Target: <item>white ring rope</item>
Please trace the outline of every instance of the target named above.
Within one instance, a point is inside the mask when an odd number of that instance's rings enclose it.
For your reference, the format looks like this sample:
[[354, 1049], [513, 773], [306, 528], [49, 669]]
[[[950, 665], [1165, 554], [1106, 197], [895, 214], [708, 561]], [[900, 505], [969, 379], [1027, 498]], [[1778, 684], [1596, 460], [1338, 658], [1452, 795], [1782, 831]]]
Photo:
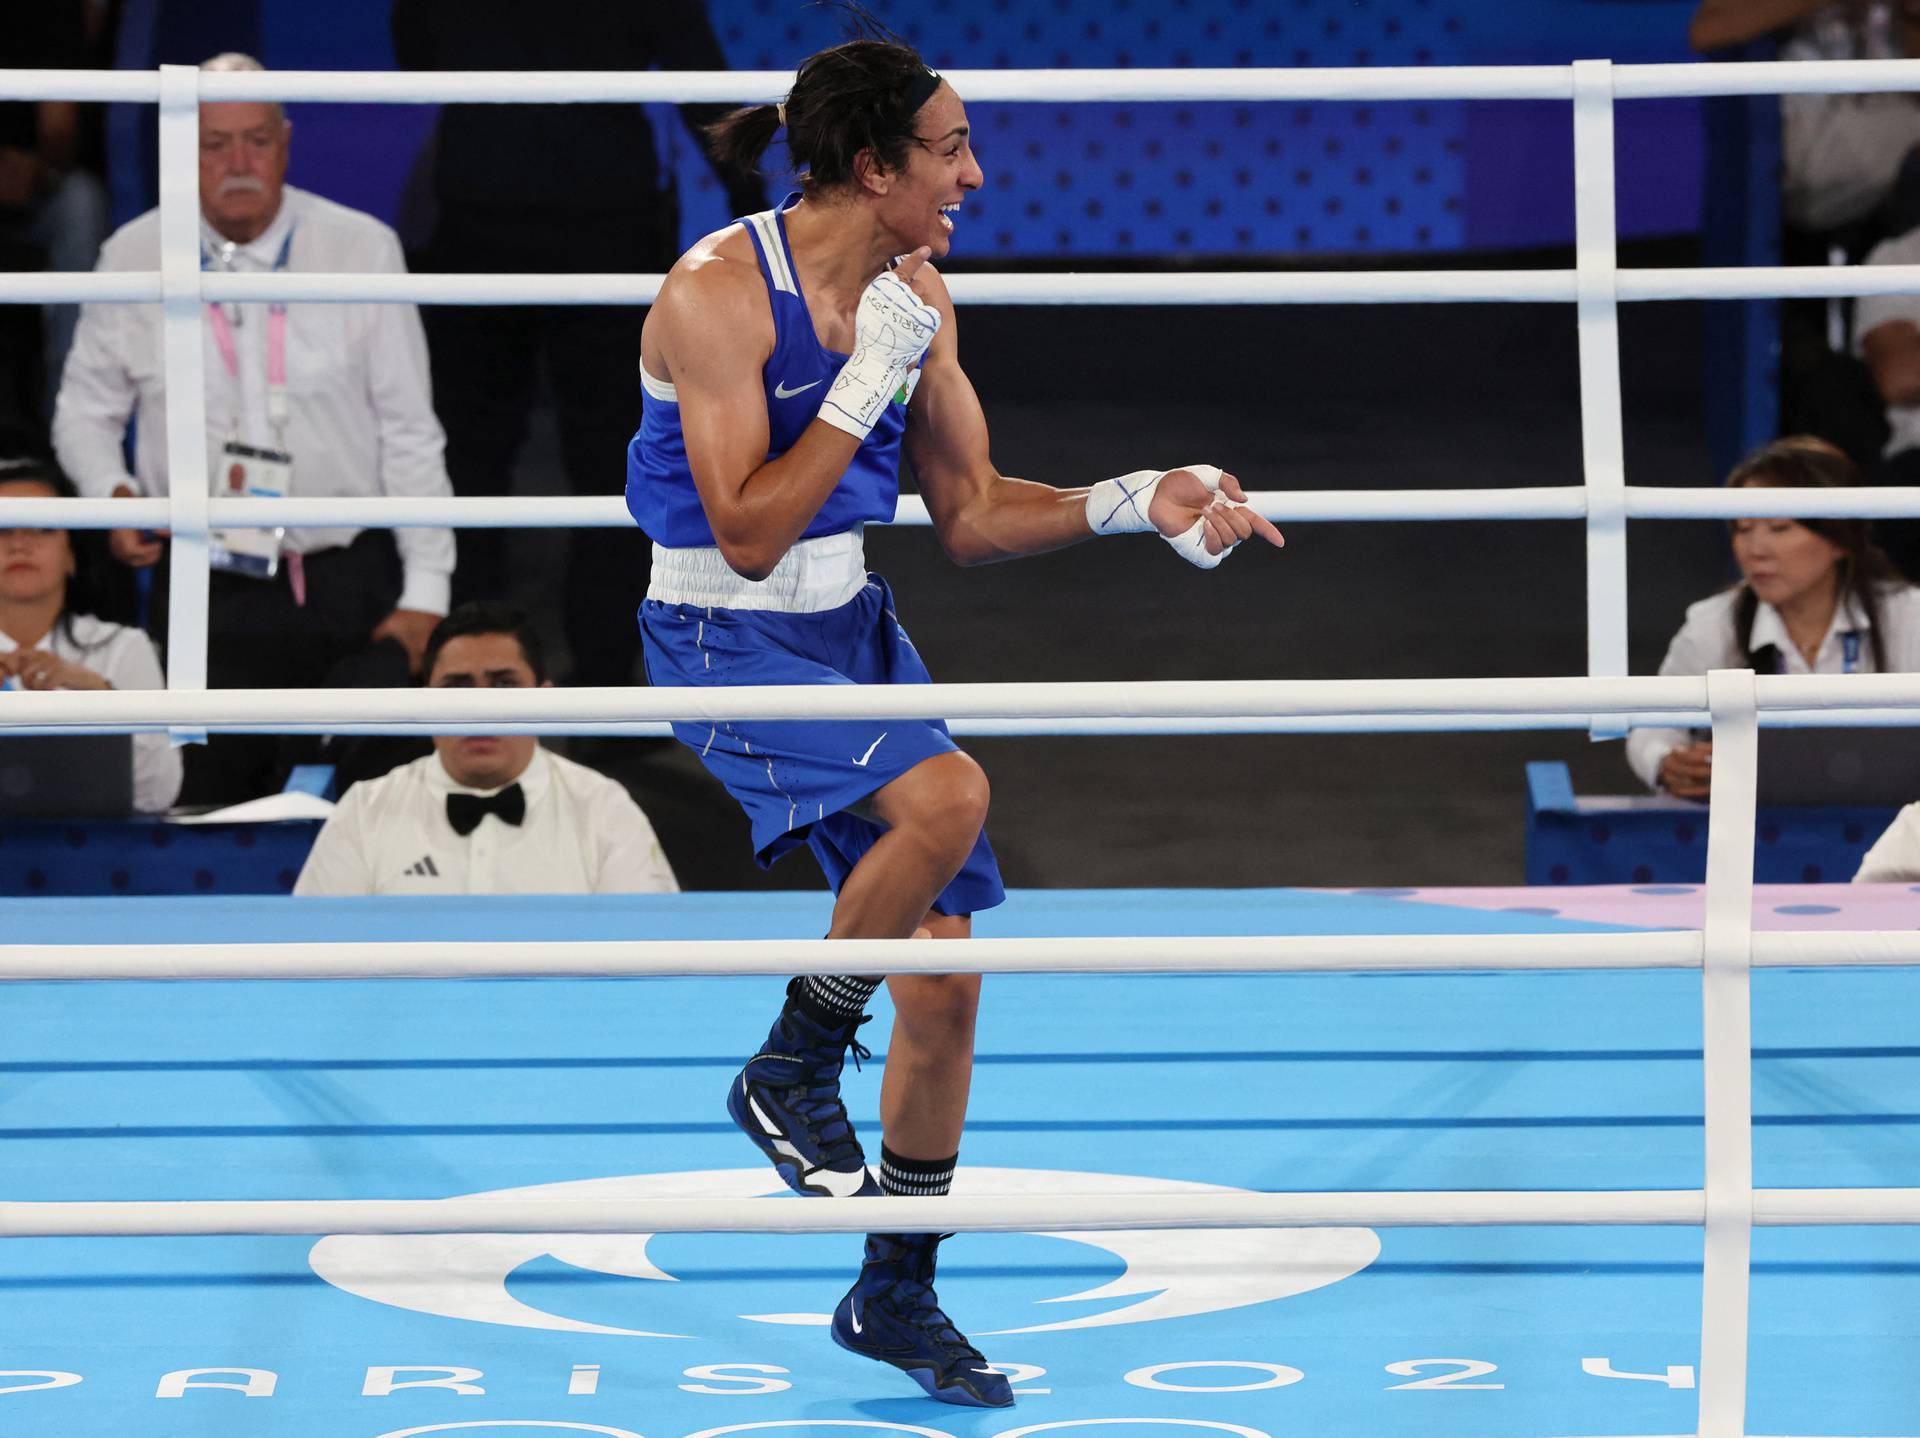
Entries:
[[[536, 527], [631, 528], [633, 521], [622, 498], [610, 496], [528, 496], [439, 498], [294, 496], [285, 498], [211, 498], [209, 518], [214, 527], [351, 526], [369, 528], [446, 527], [489, 528]], [[1250, 504], [1277, 523], [1584, 519], [1588, 513], [1587, 489], [1582, 485], [1476, 490], [1251, 491]], [[1623, 493], [1629, 518], [1729, 520], [1744, 517], [1894, 517], [1920, 512], [1920, 486], [1805, 489], [1663, 488], [1629, 485]], [[171, 514], [168, 499], [20, 498], [9, 500], [4, 515], [19, 524], [84, 529], [163, 527]], [[932, 519], [921, 497], [903, 494], [891, 525], [928, 528]]]
[[[1574, 94], [1570, 66], [1423, 67], [954, 70], [945, 75], [970, 101], [1082, 102], [1570, 100]], [[208, 73], [200, 84], [208, 100], [373, 103], [768, 103], [786, 93], [794, 79], [790, 71], [668, 72], [357, 72], [283, 71]], [[1749, 95], [1920, 92], [1920, 60], [1617, 65], [1615, 96], [1627, 100]], [[16, 99], [152, 103], [159, 95], [155, 72], [28, 69], [7, 71], [0, 79], [0, 95]]]
[[[1462, 719], [1501, 715], [1524, 721], [1617, 715], [1637, 724], [1699, 723], [1706, 715], [1709, 676], [1597, 678], [1184, 681], [628, 688], [423, 690], [23, 691], [0, 696], [0, 729], [94, 728], [120, 732], [187, 725], [237, 733], [364, 724], [395, 733], [417, 725], [439, 726], [442, 732], [534, 732], [556, 724], [818, 719], [1162, 719], [1361, 716], [1406, 717], [1457, 729]], [[1920, 674], [1760, 676], [1755, 682], [1762, 718], [1788, 718], [1823, 727], [1852, 727], [1862, 717], [1874, 722], [1920, 708]]]
[[[1586, 548], [1587, 609], [1590, 616], [1625, 614], [1627, 574], [1624, 431], [1618, 322], [1613, 65], [1607, 61], [1579, 61], [1573, 65], [1573, 101], [1578, 360], [1583, 469], [1587, 499]], [[1629, 671], [1626, 624], [1589, 622], [1587, 668], [1589, 675], [1624, 675]], [[1625, 730], [1617, 722], [1595, 725], [1594, 738], [1620, 737]]]
[[[1278, 1226], [1403, 1226], [1435, 1224], [1639, 1224], [1700, 1226], [1705, 1206], [1700, 1191], [1413, 1192], [1213, 1195], [1083, 1195], [868, 1198], [819, 1203], [773, 1203], [751, 1199], [646, 1200], [567, 1199], [287, 1200], [117, 1202], [0, 1202], [0, 1236], [216, 1234], [365, 1234], [473, 1232], [762, 1232], [803, 1233], [920, 1230], [995, 1232]], [[1794, 1217], [1793, 1223], [1854, 1221], [1855, 1190], [1834, 1190], [1807, 1213], [1846, 1212], [1845, 1220]], [[1920, 1212], [1912, 1191], [1891, 1190], [1877, 1199], [1857, 1202], [1860, 1212]]]
[[[371, 941], [203, 944], [0, 944], [0, 981], [78, 980], [580, 978], [867, 973], [877, 974], [1034, 973], [1198, 974], [1700, 969], [1703, 959], [1699, 932], [1423, 936], [1416, 951], [1398, 936], [1031, 938], [983, 939], [952, 945], [909, 940], [808, 940], [391, 942]], [[1920, 963], [1920, 935], [1897, 934], [1887, 944], [1859, 946], [1863, 964]], [[1825, 950], [1834, 963], [1851, 963], [1851, 951], [1836, 944]]]
[[[1155, 936], [1092, 938], [979, 938], [955, 945], [899, 940], [354, 941], [163, 944], [0, 944], [0, 982], [675, 977], [859, 973], [890, 974], [1315, 974], [1702, 970], [1703, 930], [1653, 932], [1465, 935]], [[1920, 934], [1904, 931], [1818, 931], [1753, 934], [1752, 968], [1910, 967], [1920, 965]]]
[[[672, 1232], [855, 1233], [874, 1231], [1041, 1232], [1272, 1227], [1571, 1225], [1703, 1226], [1706, 1203], [1702, 1190], [1506, 1191], [1265, 1193], [1228, 1195], [1066, 1194], [1040, 1196], [874, 1197], [815, 1203], [773, 1203], [751, 1199], [479, 1199], [0, 1202], [0, 1237], [489, 1233], [653, 1233]], [[1753, 1222], [1766, 1227], [1920, 1223], [1920, 1188], [1761, 1189], [1753, 1193]]]
[[[1240, 271], [1181, 274], [1099, 272], [1037, 275], [964, 273], [945, 276], [957, 302], [1022, 306], [1481, 303], [1573, 303], [1578, 297], [1578, 271], [1545, 269], [1517, 271]], [[419, 304], [646, 304], [656, 296], [662, 274], [544, 275], [315, 272], [246, 274], [207, 273], [199, 280], [202, 299], [227, 302], [407, 302]], [[1622, 268], [1614, 272], [1615, 297], [1620, 303], [1768, 298], [1905, 296], [1920, 292], [1920, 265]], [[158, 271], [0, 274], [0, 303], [151, 302], [161, 298]]]

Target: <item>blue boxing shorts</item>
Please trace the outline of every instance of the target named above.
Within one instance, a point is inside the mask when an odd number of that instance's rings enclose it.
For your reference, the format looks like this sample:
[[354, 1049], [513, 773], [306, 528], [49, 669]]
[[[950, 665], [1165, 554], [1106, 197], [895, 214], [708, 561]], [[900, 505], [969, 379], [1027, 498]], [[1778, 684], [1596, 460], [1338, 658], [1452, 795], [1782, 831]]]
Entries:
[[[854, 866], [886, 829], [848, 810], [925, 759], [957, 749], [943, 721], [891, 719], [674, 724], [674, 732], [740, 803], [751, 822], [756, 861], [764, 868], [803, 841], [811, 848], [836, 894]], [[807, 613], [717, 608], [647, 600], [639, 613], [649, 683], [659, 687], [821, 684], [925, 684], [932, 678], [894, 613], [892, 592], [883, 578], [870, 574], [864, 589], [839, 608]], [[958, 874], [936, 899], [933, 907], [946, 916], [970, 914], [1002, 903], [1005, 895], [995, 856], [983, 831]]]

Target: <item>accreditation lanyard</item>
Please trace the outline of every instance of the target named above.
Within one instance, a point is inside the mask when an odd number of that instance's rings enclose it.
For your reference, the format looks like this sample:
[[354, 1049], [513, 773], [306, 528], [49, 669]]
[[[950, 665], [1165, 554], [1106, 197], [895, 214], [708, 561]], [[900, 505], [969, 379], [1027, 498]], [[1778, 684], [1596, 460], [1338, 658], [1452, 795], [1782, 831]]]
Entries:
[[[289, 408], [287, 393], [286, 360], [287, 309], [284, 303], [274, 302], [268, 308], [266, 413], [277, 444], [284, 449]], [[233, 434], [237, 439], [240, 427], [238, 409], [239, 360], [233, 329], [222, 304], [208, 304], [208, 322], [223, 363], [236, 385], [236, 411], [232, 423]], [[270, 271], [279, 272], [287, 269], [294, 230], [289, 228]], [[202, 249], [201, 269], [207, 269], [212, 258]]]

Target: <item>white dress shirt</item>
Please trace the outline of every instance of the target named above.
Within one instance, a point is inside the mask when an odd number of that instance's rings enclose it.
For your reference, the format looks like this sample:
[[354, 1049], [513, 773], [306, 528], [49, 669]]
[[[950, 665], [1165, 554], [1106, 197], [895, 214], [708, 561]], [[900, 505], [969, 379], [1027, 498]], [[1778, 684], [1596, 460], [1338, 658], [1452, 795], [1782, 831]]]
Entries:
[[[425, 336], [414, 305], [305, 303], [288, 307], [286, 353], [289, 419], [283, 445], [293, 456], [292, 492], [313, 496], [450, 496], [442, 428], [433, 410]], [[168, 493], [162, 312], [157, 304], [85, 304], [56, 402], [53, 437], [60, 463], [85, 495], [105, 496], [121, 483], [147, 495]], [[400, 273], [406, 269], [398, 239], [390, 228], [369, 216], [288, 185], [278, 214], [263, 234], [232, 252], [235, 272], [269, 272], [290, 232], [289, 271]], [[239, 380], [228, 371], [210, 325], [204, 324], [207, 447], [213, 463], [230, 437], [256, 447], [282, 447], [266, 416], [268, 305], [229, 306]], [[450, 530], [410, 528], [393, 531], [405, 574], [400, 608], [446, 614], [455, 551]], [[98, 271], [139, 271], [159, 268], [158, 210], [122, 226], [101, 248]], [[358, 528], [288, 530], [285, 547], [303, 553], [348, 544]], [[134, 472], [126, 471], [122, 449], [129, 420], [138, 411]], [[225, 241], [202, 221], [202, 250], [217, 257]]]
[[1920, 882], [1920, 802], [1902, 807], [1891, 825], [1867, 852], [1853, 883]]
[[[1811, 666], [1792, 640], [1778, 611], [1766, 602], [1758, 603], [1750, 631], [1750, 649], [1773, 645], [1782, 657], [1781, 673], [1839, 675], [1847, 672], [1846, 635], [1855, 633], [1858, 652], [1853, 672], [1875, 673], [1869, 620], [1850, 597], [1837, 610]], [[1733, 615], [1739, 591], [1737, 586], [1692, 604], [1658, 671], [1663, 676], [1697, 676], [1718, 668], [1745, 668], [1748, 664], [1735, 641]], [[1920, 672], [1920, 588], [1903, 583], [1882, 586], [1877, 597], [1888, 672]], [[1625, 741], [1630, 767], [1649, 788], [1658, 788], [1659, 766], [1669, 752], [1692, 741], [1688, 731], [1679, 729], [1634, 729]]]
[[647, 817], [620, 784], [596, 771], [540, 748], [518, 780], [525, 797], [525, 817], [518, 827], [489, 812], [466, 837], [457, 833], [446, 816], [447, 795], [457, 793], [487, 796], [501, 791], [469, 789], [454, 782], [436, 753], [349, 788], [322, 829], [295, 885], [294, 894], [325, 896], [374, 895], [676, 893], [679, 887]]
[[[71, 624], [57, 622], [48, 636], [34, 647], [99, 675], [117, 690], [156, 690], [166, 686], [153, 641], [141, 630], [104, 621], [88, 614], [71, 615]], [[141, 813], [165, 813], [177, 797], [182, 783], [183, 763], [167, 732], [134, 733], [132, 740], [134, 808]], [[13, 638], [0, 630], [0, 653], [12, 653], [19, 647]]]

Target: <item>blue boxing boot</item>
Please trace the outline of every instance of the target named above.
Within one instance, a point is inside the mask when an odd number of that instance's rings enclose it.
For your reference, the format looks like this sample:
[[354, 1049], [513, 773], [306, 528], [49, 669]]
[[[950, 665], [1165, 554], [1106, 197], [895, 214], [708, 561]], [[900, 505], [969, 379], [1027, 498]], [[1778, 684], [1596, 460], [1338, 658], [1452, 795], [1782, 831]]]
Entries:
[[857, 1282], [835, 1309], [830, 1330], [834, 1341], [844, 1349], [901, 1368], [935, 1400], [958, 1405], [993, 1408], [1012, 1406], [1014, 1400], [1008, 1379], [991, 1367], [941, 1310], [933, 1286], [936, 1247], [946, 1234], [874, 1234], [867, 1237], [865, 1259]]
[[798, 1194], [813, 1196], [879, 1196], [882, 1190], [870, 1172], [839, 1093], [839, 1079], [849, 1048], [857, 1065], [872, 1054], [855, 1036], [868, 1015], [847, 1019], [835, 1025], [804, 1009], [798, 1001], [802, 980], [789, 984], [789, 997], [765, 1044], [745, 1065], [730, 1088], [726, 1107], [733, 1120], [772, 1162], [784, 1182]]

